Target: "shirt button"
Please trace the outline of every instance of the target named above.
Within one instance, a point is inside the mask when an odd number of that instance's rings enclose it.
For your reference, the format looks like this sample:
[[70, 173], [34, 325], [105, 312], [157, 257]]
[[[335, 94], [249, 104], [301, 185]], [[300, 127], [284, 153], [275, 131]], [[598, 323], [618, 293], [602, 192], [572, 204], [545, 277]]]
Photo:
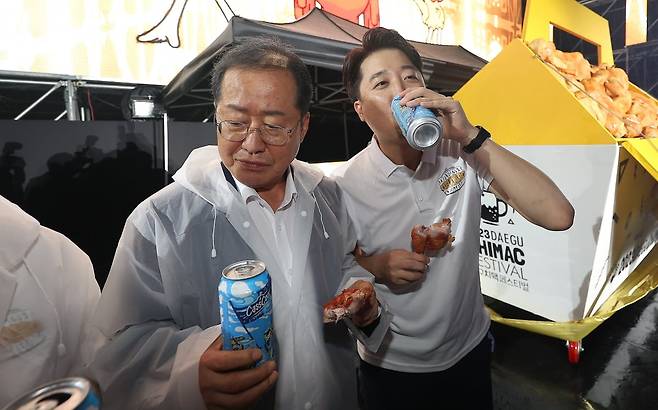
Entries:
[[248, 221], [244, 221], [242, 225], [243, 225], [244, 228], [249, 228], [250, 226], [250, 222]]
[[304, 406], [305, 410], [310, 410], [312, 407], [312, 403], [310, 402], [306, 402]]
[[306, 217], [307, 215], [307, 213], [304, 209], [302, 212], [301, 210], [301, 215], [302, 217]]

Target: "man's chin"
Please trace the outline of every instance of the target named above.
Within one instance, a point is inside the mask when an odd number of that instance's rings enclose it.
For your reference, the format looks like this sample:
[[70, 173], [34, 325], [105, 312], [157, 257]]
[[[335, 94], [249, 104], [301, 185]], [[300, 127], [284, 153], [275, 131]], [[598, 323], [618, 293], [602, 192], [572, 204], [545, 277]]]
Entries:
[[241, 169], [234, 173], [234, 177], [241, 183], [244, 185], [254, 189], [254, 190], [258, 190], [265, 187], [269, 184], [270, 178], [266, 178], [262, 172], [258, 172], [247, 170]]

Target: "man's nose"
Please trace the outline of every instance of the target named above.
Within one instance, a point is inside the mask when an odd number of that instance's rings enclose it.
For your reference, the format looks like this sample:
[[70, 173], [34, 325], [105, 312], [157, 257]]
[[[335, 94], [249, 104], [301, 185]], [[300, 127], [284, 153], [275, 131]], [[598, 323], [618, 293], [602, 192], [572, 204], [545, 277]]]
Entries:
[[242, 148], [252, 153], [259, 152], [263, 151], [265, 147], [265, 143], [261, 137], [261, 132], [259, 128], [249, 128], [247, 132], [247, 136], [242, 143]]
[[395, 94], [395, 95], [399, 95], [405, 88], [402, 79], [397, 79], [393, 81], [392, 80], [391, 88]]

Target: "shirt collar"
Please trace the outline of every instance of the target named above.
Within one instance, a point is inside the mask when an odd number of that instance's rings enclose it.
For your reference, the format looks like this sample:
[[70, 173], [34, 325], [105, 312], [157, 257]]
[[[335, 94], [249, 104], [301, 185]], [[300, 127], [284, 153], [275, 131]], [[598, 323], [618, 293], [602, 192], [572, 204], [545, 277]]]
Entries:
[[[279, 209], [287, 207], [297, 196], [297, 192], [290, 166], [286, 172], [286, 185], [284, 197]], [[264, 202], [256, 190], [251, 187], [245, 185], [235, 178], [237, 189], [245, 204], [255, 200]]]
[[[388, 178], [398, 169], [406, 169], [405, 165], [398, 165], [392, 162], [381, 150], [376, 139], [373, 134], [373, 137], [370, 142], [368, 148], [370, 152], [370, 157], [375, 166]], [[437, 153], [437, 144], [429, 149], [424, 151], [421, 158], [421, 163], [435, 164]], [[412, 175], [413, 171], [411, 171]]]

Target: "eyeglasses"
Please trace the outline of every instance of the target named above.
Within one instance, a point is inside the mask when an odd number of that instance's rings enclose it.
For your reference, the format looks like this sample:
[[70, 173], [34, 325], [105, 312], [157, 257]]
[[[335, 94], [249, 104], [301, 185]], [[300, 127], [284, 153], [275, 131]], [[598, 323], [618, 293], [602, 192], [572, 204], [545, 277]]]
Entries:
[[266, 124], [260, 127], [249, 127], [249, 123], [231, 120], [224, 120], [218, 121], [217, 116], [215, 119], [216, 126], [222, 137], [229, 141], [238, 142], [245, 140], [252, 131], [258, 130], [261, 138], [266, 144], [270, 145], [281, 146], [287, 143], [292, 133], [297, 129], [301, 122], [301, 120], [292, 128], [288, 128], [276, 125]]

